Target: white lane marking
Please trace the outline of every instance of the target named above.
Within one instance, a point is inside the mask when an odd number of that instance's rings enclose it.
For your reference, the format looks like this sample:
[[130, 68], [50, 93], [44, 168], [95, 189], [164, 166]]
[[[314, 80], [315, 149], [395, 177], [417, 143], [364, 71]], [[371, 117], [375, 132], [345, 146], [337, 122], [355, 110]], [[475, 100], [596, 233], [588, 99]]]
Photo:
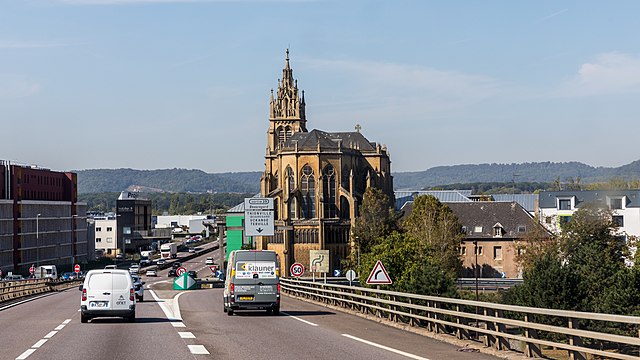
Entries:
[[55, 335], [55, 333], [56, 335], [58, 331], [53, 331], [49, 332], [46, 336], [45, 334], [44, 338], [49, 339]]
[[182, 328], [187, 326], [184, 323], [180, 322], [171, 322], [172, 326], [176, 328]]
[[188, 332], [178, 332], [179, 336], [184, 339], [193, 339], [197, 338], [192, 334], [194, 333]]
[[66, 319], [66, 320], [61, 323], [63, 324], [67, 324], [71, 322], [73, 320], [71, 319]]
[[66, 325], [64, 324], [62, 324], [60, 325], [55, 328], [53, 329], [57, 331], [58, 331], [63, 329]]
[[401, 355], [410, 358], [420, 360], [428, 360], [430, 359], [402, 351], [392, 348], [379, 344], [359, 338], [348, 334], [342, 334], [342, 336], [361, 342], [382, 349]]
[[191, 353], [194, 354], [210, 354], [207, 350], [203, 345], [188, 345], [188, 347]]
[[178, 298], [186, 292], [181, 292], [176, 295], [173, 299], [160, 299], [153, 290], [148, 290], [151, 294], [163, 311], [168, 320], [183, 320], [181, 316]]
[[29, 349], [16, 358], [16, 360], [23, 360], [27, 358], [29, 356], [34, 352], [37, 350], [35, 349]]
[[0, 311], [11, 308], [12, 307], [28, 302], [39, 299], [40, 298], [53, 295], [52, 293], [49, 293], [45, 294], [31, 298], [14, 303], [5, 306], [0, 308]]
[[281, 313], [294, 319], [312, 326], [318, 326], [318, 324], [313, 323], [295, 316], [289, 314], [285, 312], [281, 312]]
[[45, 343], [49, 340], [47, 339], [42, 339], [40, 340], [33, 345], [32, 348], [39, 348]]

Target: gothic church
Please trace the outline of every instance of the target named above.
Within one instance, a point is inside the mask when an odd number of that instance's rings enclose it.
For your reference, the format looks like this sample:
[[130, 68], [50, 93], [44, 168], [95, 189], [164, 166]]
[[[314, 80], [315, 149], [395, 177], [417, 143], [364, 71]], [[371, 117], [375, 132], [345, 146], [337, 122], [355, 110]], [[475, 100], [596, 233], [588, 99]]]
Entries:
[[287, 48], [285, 67], [275, 96], [271, 90], [268, 138], [265, 159], [266, 168], [261, 177], [261, 196], [274, 198], [276, 235], [257, 237], [256, 248], [276, 251], [280, 255], [282, 273], [288, 275], [290, 264], [301, 262], [307, 270], [304, 276], [309, 276], [309, 249], [330, 250], [330, 269], [341, 269], [340, 261], [347, 257], [354, 244], [350, 230], [355, 223], [365, 190], [369, 187], [379, 188], [393, 200], [393, 180], [391, 175], [390, 162], [386, 147], [366, 139], [361, 133], [359, 124], [354, 132], [327, 132], [314, 129], [308, 132], [305, 111], [306, 104], [304, 90], [301, 96], [289, 62], [289, 52]]

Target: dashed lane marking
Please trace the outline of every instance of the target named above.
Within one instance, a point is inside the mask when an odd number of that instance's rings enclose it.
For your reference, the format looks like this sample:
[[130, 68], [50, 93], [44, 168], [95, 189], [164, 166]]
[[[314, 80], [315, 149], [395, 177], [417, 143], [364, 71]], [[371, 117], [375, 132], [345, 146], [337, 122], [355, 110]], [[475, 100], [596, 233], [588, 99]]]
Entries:
[[289, 314], [285, 312], [280, 312], [283, 314], [294, 319], [312, 326], [318, 326], [318, 324], [313, 323], [295, 316]]
[[423, 357], [402, 351], [392, 348], [363, 339], [347, 334], [342, 334], [342, 336], [361, 342], [365, 344], [369, 345], [401, 355], [410, 358], [418, 360], [430, 360], [427, 358]]
[[47, 339], [42, 339], [40, 340], [33, 345], [32, 348], [39, 348], [45, 343], [49, 340]]
[[184, 339], [193, 339], [197, 338], [192, 334], [194, 333], [188, 332], [178, 332], [179, 336]]
[[73, 320], [71, 319], [66, 319], [66, 320], [61, 323], [63, 324], [67, 324]]
[[60, 325], [55, 328], [53, 329], [57, 331], [58, 331], [63, 329], [66, 325], [64, 324], [62, 324]]
[[50, 332], [46, 335], [44, 337], [45, 339], [49, 339], [53, 337], [58, 331], [52, 331]]
[[172, 326], [176, 328], [184, 328], [187, 326], [184, 323], [180, 322], [171, 322]]
[[36, 351], [36, 349], [28, 349], [18, 357], [17, 356], [16, 360], [23, 360], [30, 356], [32, 353]]
[[203, 345], [188, 345], [188, 347], [191, 353], [194, 354], [201, 354], [206, 355], [210, 354], [207, 350]]

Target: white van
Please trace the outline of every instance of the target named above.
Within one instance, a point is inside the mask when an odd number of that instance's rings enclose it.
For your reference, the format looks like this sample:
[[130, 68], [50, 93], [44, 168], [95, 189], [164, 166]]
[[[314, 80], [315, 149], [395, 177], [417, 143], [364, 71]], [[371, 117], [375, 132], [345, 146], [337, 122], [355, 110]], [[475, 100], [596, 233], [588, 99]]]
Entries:
[[223, 293], [224, 311], [229, 315], [233, 315], [234, 311], [245, 309], [262, 309], [271, 314], [278, 315], [280, 310], [279, 258], [274, 251], [264, 250], [233, 250], [229, 256], [225, 286]]
[[131, 322], [135, 322], [135, 293], [133, 281], [130, 274], [127, 270], [111, 269], [101, 269], [99, 270], [91, 270], [87, 273], [83, 285], [79, 287], [82, 292], [81, 307], [81, 322], [85, 323], [89, 320], [96, 317], [122, 317]]
[[43, 266], [39, 266], [35, 269], [34, 276], [36, 278], [46, 278], [57, 279], [58, 277], [57, 269], [55, 265], [41, 265]]

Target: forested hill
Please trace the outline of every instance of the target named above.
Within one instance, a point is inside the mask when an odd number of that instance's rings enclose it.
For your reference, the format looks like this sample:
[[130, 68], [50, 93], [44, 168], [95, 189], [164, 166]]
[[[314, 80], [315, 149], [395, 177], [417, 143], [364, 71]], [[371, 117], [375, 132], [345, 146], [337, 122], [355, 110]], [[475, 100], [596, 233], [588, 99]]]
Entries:
[[[440, 185], [491, 182], [533, 182], [550, 183], [558, 180], [562, 182], [579, 179], [581, 183], [601, 182], [614, 178], [633, 180], [640, 180], [640, 160], [616, 168], [594, 167], [578, 162], [557, 163], [547, 162], [512, 164], [488, 164], [441, 166], [418, 172], [394, 172], [394, 189], [410, 189], [426, 188]], [[127, 189], [148, 192], [188, 192], [201, 193], [209, 191], [219, 192], [258, 193], [259, 185], [261, 172], [213, 173], [206, 173], [200, 170], [174, 169], [154, 170], [112, 169], [78, 170], [79, 193], [119, 192]]]
[[126, 190], [135, 190], [145, 192], [186, 192], [203, 193], [208, 191], [221, 192], [255, 193], [259, 191], [259, 185], [261, 172], [213, 173], [206, 173], [200, 170], [174, 169], [150, 170], [120, 169], [96, 169], [77, 171], [78, 177], [78, 193], [87, 193], [118, 192]]
[[549, 183], [558, 179], [562, 181], [579, 178], [582, 183], [588, 183], [604, 181], [616, 177], [632, 180], [640, 179], [640, 160], [616, 168], [594, 167], [578, 162], [567, 162], [563, 163], [545, 162], [513, 164], [488, 164], [441, 166], [418, 172], [412, 172], [394, 173], [394, 189], [420, 188], [457, 183], [488, 182], [544, 182]]

